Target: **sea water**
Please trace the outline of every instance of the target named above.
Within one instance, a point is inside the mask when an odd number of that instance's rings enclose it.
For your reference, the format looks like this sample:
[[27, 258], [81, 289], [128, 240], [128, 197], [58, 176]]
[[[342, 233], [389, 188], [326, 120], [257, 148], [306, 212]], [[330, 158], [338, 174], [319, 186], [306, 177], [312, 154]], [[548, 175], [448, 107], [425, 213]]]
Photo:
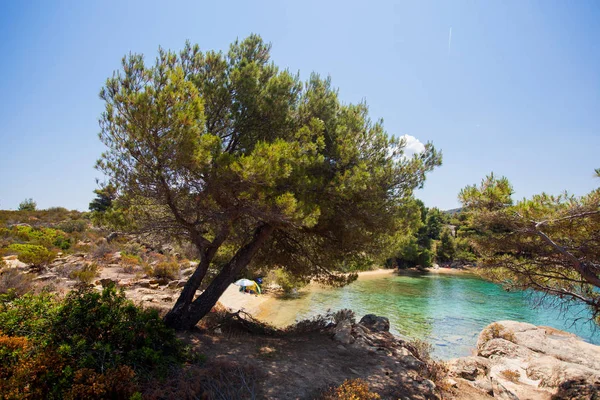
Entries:
[[590, 312], [584, 307], [575, 306], [561, 311], [557, 304], [540, 303], [539, 297], [527, 292], [507, 292], [501, 286], [482, 279], [474, 275], [410, 274], [388, 274], [359, 280], [343, 288], [325, 288], [313, 287], [295, 299], [271, 301], [260, 318], [280, 326], [320, 314], [345, 308], [353, 309], [358, 319], [368, 313], [389, 317], [392, 333], [403, 337], [426, 340], [433, 345], [433, 356], [442, 359], [471, 355], [475, 347], [479, 333], [489, 323], [502, 320], [513, 320], [552, 327], [574, 333], [590, 343], [600, 344], [600, 332], [590, 320]]

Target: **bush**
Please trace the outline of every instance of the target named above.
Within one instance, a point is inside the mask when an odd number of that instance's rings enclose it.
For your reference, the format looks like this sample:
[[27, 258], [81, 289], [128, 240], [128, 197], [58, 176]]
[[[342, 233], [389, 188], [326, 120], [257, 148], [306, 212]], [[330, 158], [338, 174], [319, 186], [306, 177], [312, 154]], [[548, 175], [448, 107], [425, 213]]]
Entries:
[[428, 249], [424, 249], [419, 253], [417, 262], [419, 266], [423, 268], [427, 268], [431, 267], [432, 263], [432, 259], [433, 257], [432, 252]]
[[368, 383], [359, 378], [358, 379], [346, 380], [339, 386], [331, 389], [323, 396], [323, 400], [375, 400], [381, 398], [379, 394], [370, 391]]
[[71, 239], [65, 237], [61, 235], [57, 236], [53, 243], [54, 246], [64, 251], [68, 250], [71, 246]]
[[86, 284], [90, 284], [98, 275], [98, 266], [94, 262], [90, 264], [85, 264], [81, 266], [81, 268], [73, 270], [69, 274], [70, 278]]
[[157, 278], [164, 278], [172, 280], [179, 278], [180, 270], [179, 264], [176, 261], [172, 260], [170, 261], [164, 261], [160, 262], [155, 266], [152, 269], [151, 275]]
[[31, 198], [22, 201], [19, 205], [18, 210], [21, 211], [36, 211], [37, 203]]
[[495, 338], [501, 338], [514, 343], [516, 339], [513, 332], [509, 329], [505, 328], [502, 324], [497, 323], [493, 323], [487, 327], [482, 333], [482, 337], [484, 341], [488, 341]]
[[[104, 289], [102, 294], [85, 287], [72, 292], [62, 301], [47, 293], [36, 295], [27, 294], [11, 301], [0, 298], [0, 353], [0, 398], [130, 398], [137, 390], [141, 376], [148, 380], [165, 375], [171, 368], [179, 365], [183, 360], [182, 344], [175, 336], [174, 331], [166, 327], [155, 310], [139, 309], [113, 286]], [[24, 392], [28, 388], [36, 391], [29, 397]]]
[[59, 229], [67, 233], [79, 232], [83, 232], [87, 229], [88, 223], [86, 220], [82, 219], [76, 219], [78, 220], [73, 220], [61, 222], [57, 227]]
[[103, 240], [92, 250], [92, 256], [97, 259], [101, 259], [105, 258], [106, 255], [113, 253], [116, 251], [116, 247], [108, 242]]
[[29, 292], [31, 285], [31, 277], [15, 269], [7, 269], [0, 272], [0, 295], [9, 295], [12, 297], [17, 297]]
[[55, 253], [40, 245], [24, 244], [14, 244], [9, 246], [9, 250], [13, 251], [17, 253], [17, 258], [22, 262], [31, 265], [35, 267], [42, 267], [52, 262], [55, 257]]
[[341, 309], [333, 314], [333, 320], [336, 325], [341, 322], [347, 320], [351, 322], [353, 325], [356, 321], [355, 314], [353, 310], [349, 309]]
[[281, 287], [283, 291], [287, 294], [292, 293], [294, 289], [298, 289], [304, 287], [307, 283], [306, 281], [291, 274], [284, 269], [280, 268], [270, 271], [266, 279], [267, 283], [275, 283]]

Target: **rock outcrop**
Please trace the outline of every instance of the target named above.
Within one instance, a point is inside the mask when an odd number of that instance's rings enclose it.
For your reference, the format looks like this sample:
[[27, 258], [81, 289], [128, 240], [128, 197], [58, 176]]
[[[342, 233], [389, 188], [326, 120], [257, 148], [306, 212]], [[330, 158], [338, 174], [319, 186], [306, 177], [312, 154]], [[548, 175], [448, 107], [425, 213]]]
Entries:
[[501, 321], [489, 325], [481, 332], [477, 345], [477, 355], [452, 360], [448, 363], [451, 374], [457, 378], [466, 380], [476, 387], [498, 398], [515, 400], [532, 398], [539, 399], [596, 399], [600, 390], [600, 347], [584, 342], [575, 335], [547, 327], [540, 327], [526, 323], [511, 321]]
[[339, 348], [350, 352], [363, 351], [366, 357], [372, 360], [377, 359], [381, 369], [391, 378], [396, 377], [398, 390], [405, 395], [399, 398], [421, 399], [439, 399], [435, 383], [427, 377], [427, 364], [430, 360], [425, 361], [420, 359], [415, 348], [409, 343], [395, 336], [389, 332], [389, 319], [368, 313], [357, 324], [350, 318], [339, 321], [336, 325], [330, 328], [334, 340], [340, 343]]

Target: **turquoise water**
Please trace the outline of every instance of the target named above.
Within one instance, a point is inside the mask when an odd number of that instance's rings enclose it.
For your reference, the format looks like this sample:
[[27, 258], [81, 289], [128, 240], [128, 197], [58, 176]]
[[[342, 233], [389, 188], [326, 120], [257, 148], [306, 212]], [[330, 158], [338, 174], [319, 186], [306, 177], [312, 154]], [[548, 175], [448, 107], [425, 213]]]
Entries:
[[368, 313], [389, 317], [392, 332], [401, 336], [428, 340], [433, 346], [433, 356], [442, 359], [470, 355], [475, 346], [479, 332], [491, 322], [502, 320], [513, 320], [548, 326], [574, 333], [590, 343], [600, 344], [600, 333], [588, 320], [589, 314], [584, 308], [572, 308], [567, 314], [561, 314], [556, 308], [534, 307], [532, 297], [524, 292], [507, 292], [500, 286], [470, 275], [413, 274], [409, 275], [388, 275], [359, 280], [346, 287], [338, 289], [319, 289], [311, 290], [298, 299], [277, 301], [262, 318], [283, 325], [324, 313], [329, 309], [334, 310], [349, 308], [355, 311], [357, 319]]

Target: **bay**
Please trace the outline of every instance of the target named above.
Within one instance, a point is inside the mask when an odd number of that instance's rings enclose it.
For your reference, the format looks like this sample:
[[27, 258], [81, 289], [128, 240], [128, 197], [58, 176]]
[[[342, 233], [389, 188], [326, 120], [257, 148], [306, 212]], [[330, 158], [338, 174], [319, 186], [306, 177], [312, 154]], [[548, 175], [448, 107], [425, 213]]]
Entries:
[[458, 275], [403, 273], [360, 278], [355, 282], [343, 288], [325, 288], [313, 285], [307, 290], [301, 292], [299, 298], [283, 300], [278, 299], [267, 302], [258, 317], [280, 327], [333, 310], [348, 308], [353, 310], [358, 318], [370, 313], [390, 318], [391, 332], [405, 338], [426, 340], [433, 345], [433, 356], [442, 359], [471, 355], [475, 347], [480, 331], [491, 322], [503, 320], [515, 320], [554, 328], [574, 333], [590, 343], [600, 344], [600, 333], [590, 320], [590, 313], [585, 307], [575, 306], [561, 312], [555, 304], [536, 305], [540, 299], [534, 294], [523, 292], [507, 292], [500, 286], [470, 274]]

